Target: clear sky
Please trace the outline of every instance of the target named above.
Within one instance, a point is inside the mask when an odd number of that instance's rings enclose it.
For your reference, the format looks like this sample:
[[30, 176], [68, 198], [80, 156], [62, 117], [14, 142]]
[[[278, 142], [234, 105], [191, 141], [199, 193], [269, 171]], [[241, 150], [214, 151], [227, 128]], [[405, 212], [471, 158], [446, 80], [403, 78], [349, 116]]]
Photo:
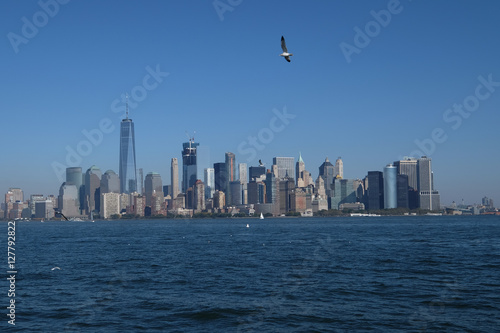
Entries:
[[[442, 204], [455, 202], [479, 203], [484, 195], [492, 198], [500, 206], [500, 155], [498, 149], [500, 134], [500, 2], [494, 0], [474, 1], [388, 0], [352, 1], [275, 1], [245, 0], [195, 1], [137, 1], [53, 0], [27, 1], [8, 0], [0, 2], [1, 68], [2, 97], [0, 101], [2, 142], [0, 192], [5, 193], [9, 187], [21, 187], [26, 194], [57, 194], [61, 183], [55, 167], [81, 166], [84, 171], [92, 165], [118, 172], [119, 146], [119, 123], [125, 108], [120, 96], [130, 95], [130, 117], [135, 123], [137, 166], [161, 174], [164, 184], [170, 184], [170, 158], [181, 158], [182, 143], [187, 140], [186, 131], [200, 143], [199, 163], [202, 168], [224, 161], [224, 152], [235, 152], [237, 161], [257, 166], [259, 158], [269, 166], [275, 156], [301, 156], [315, 179], [320, 165], [327, 157], [332, 161], [342, 156], [345, 178], [361, 178], [404, 156], [426, 154], [432, 158], [435, 186], [440, 191]], [[290, 64], [281, 57], [280, 37], [284, 35], [289, 49], [294, 55]]]

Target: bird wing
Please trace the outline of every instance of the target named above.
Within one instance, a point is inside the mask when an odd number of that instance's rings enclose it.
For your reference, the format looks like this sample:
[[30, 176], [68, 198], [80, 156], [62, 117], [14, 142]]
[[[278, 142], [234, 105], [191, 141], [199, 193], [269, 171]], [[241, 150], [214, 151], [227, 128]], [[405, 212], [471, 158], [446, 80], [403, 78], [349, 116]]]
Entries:
[[63, 218], [67, 221], [68, 221], [68, 219], [64, 214], [60, 213]]
[[288, 52], [287, 49], [285, 42], [285, 40], [283, 36], [281, 38], [281, 45], [283, 52], [287, 52], [286, 53]]
[[286, 56], [285, 58], [289, 63], [291, 60], [289, 56]]

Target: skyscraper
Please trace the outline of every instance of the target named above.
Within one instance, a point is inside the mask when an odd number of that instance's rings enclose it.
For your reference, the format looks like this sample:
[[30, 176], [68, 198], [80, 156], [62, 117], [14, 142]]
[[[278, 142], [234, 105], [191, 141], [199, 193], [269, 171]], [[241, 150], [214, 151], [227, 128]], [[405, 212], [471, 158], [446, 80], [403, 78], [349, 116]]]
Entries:
[[100, 210], [100, 181], [102, 177], [102, 174], [100, 169], [94, 165], [86, 171], [85, 178], [85, 201], [86, 213], [89, 214], [92, 212], [97, 214]]
[[193, 187], [196, 182], [197, 178], [197, 148], [199, 145], [199, 143], [194, 142], [194, 138], [189, 138], [189, 142], [183, 143], [182, 158], [183, 156], [183, 169], [182, 192], [186, 193], [188, 188]]
[[261, 180], [261, 181], [265, 180], [266, 176], [266, 170], [264, 166], [252, 166], [250, 167], [249, 168], [249, 180], [252, 181], [257, 181]]
[[155, 172], [150, 172], [146, 175], [145, 180], [145, 194], [146, 200], [145, 205], [151, 207], [153, 204], [152, 199], [154, 193], [157, 197], [159, 195], [163, 196], [163, 191], [162, 180], [160, 174]]
[[[300, 186], [299, 185], [299, 178], [302, 178], [301, 175], [305, 170], [305, 164], [302, 158], [301, 153], [299, 153], [299, 158], [297, 162], [296, 161], [295, 172], [295, 184], [297, 184], [297, 187], [302, 187]], [[302, 180], [303, 182], [303, 179]]]
[[205, 210], [205, 187], [204, 183], [200, 180], [195, 181], [194, 190], [194, 205], [193, 209], [198, 212]]
[[239, 169], [239, 180], [241, 184], [241, 189], [242, 193], [241, 194], [242, 200], [242, 204], [247, 204], [248, 198], [248, 190], [247, 186], [248, 182], [247, 168], [247, 164], [245, 163], [239, 163], [238, 167]]
[[225, 193], [228, 182], [227, 179], [226, 164], [221, 162], [219, 163], [214, 163], [214, 169], [215, 189], [217, 191], [221, 191]]
[[139, 194], [143, 194], [144, 192], [144, 176], [143, 169], [141, 168], [139, 168], [138, 171], [137, 189], [137, 191]]
[[[84, 210], [85, 205], [85, 198], [84, 181], [81, 167], [68, 167], [66, 170], [66, 185], [75, 185], [77, 190], [78, 202], [78, 207], [80, 211]], [[34, 215], [34, 204], [32, 211]]]
[[135, 150], [135, 145], [134, 124], [131, 119], [128, 118], [128, 100], [127, 105], [126, 118], [122, 120], [120, 128], [120, 146], [119, 169], [119, 173], [121, 192], [124, 193], [131, 193], [137, 191], [136, 157]]
[[172, 190], [171, 194], [170, 192], [172, 199], [175, 199], [179, 193], [179, 175], [178, 162], [177, 158], [172, 158], [171, 161], [171, 192]]
[[[63, 183], [60, 188], [59, 192], [58, 203], [58, 207], [59, 211], [67, 217], [74, 217], [79, 216], [79, 208], [80, 206], [78, 196], [79, 198], [79, 192], [77, 189], [76, 185]], [[32, 206], [36, 207], [36, 201]]]
[[341, 204], [353, 203], [357, 202], [357, 193], [359, 182], [352, 179], [341, 179], [340, 177], [334, 179], [333, 188], [334, 186], [334, 191], [332, 191], [334, 195], [329, 198], [329, 203], [330, 209], [338, 209]]
[[278, 172], [278, 177], [279, 179], [283, 179], [287, 177], [293, 177], [295, 173], [294, 170], [294, 158], [292, 157], [274, 157], [273, 160], [273, 164], [277, 166]]
[[215, 191], [215, 179], [214, 168], [205, 168], [204, 171], [204, 182], [206, 186], [205, 187], [205, 199], [212, 198]]
[[406, 158], [400, 161], [396, 161], [392, 164], [397, 168], [397, 173], [401, 175], [407, 175], [408, 177], [408, 186], [415, 190], [417, 190], [418, 187], [417, 182], [417, 159], [413, 158]]
[[408, 179], [408, 175], [401, 174], [397, 174], [397, 207], [400, 208], [410, 208], [409, 201]]
[[397, 208], [397, 168], [391, 164], [385, 167], [383, 172], [384, 186], [383, 188], [384, 192], [384, 208], [386, 209]]
[[378, 210], [384, 208], [384, 188], [383, 173], [379, 171], [368, 171], [368, 210]]
[[319, 174], [323, 179], [325, 188], [326, 196], [329, 197], [333, 195], [332, 190], [332, 186], [335, 175], [334, 173], [335, 169], [331, 162], [330, 162], [328, 158], [326, 158], [324, 163], [319, 167]]
[[334, 176], [337, 177], [343, 178], [343, 162], [341, 159], [341, 157], [338, 157], [338, 158], [336, 161], [334, 169]]
[[101, 189], [100, 190], [101, 194], [106, 193], [120, 193], [120, 181], [118, 175], [112, 170], [107, 170], [102, 177], [100, 185]]
[[227, 176], [226, 178], [227, 180], [225, 192], [226, 192], [226, 205], [228, 206], [233, 204], [231, 201], [232, 199], [230, 182], [237, 180], [236, 167], [235, 154], [231, 152], [226, 152], [225, 155], [225, 165]]
[[431, 159], [425, 156], [423, 156], [417, 160], [417, 180], [418, 188], [419, 206], [421, 209], [438, 210], [440, 209], [440, 199], [439, 192], [434, 189], [432, 168], [431, 165]]

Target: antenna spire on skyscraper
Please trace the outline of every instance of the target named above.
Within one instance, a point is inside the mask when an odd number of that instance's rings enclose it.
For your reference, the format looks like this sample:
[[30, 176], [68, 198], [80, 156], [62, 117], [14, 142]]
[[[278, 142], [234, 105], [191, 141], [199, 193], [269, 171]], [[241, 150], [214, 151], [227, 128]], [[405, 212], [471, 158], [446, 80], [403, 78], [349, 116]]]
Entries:
[[126, 95], [126, 119], [128, 119], [128, 112], [129, 114], [128, 109], [128, 92]]

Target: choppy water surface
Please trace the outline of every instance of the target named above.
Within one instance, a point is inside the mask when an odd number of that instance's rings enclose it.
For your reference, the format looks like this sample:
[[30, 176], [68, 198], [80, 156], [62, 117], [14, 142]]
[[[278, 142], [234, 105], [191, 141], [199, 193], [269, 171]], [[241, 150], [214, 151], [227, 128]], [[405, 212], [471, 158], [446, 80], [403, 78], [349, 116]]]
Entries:
[[[98, 221], [94, 223], [62, 222], [18, 222], [16, 226], [16, 328], [26, 332], [130, 332], [151, 331], [174, 332], [386, 332], [394, 331], [419, 332], [457, 331], [492, 332], [500, 328], [500, 218], [481, 217], [407, 217], [238, 219], [138, 221]], [[7, 247], [7, 225], [3, 223], [5, 231], [0, 240], [2, 248]], [[8, 306], [6, 281], [1, 285], [4, 305]], [[2, 327], [10, 326], [5, 315]]]

